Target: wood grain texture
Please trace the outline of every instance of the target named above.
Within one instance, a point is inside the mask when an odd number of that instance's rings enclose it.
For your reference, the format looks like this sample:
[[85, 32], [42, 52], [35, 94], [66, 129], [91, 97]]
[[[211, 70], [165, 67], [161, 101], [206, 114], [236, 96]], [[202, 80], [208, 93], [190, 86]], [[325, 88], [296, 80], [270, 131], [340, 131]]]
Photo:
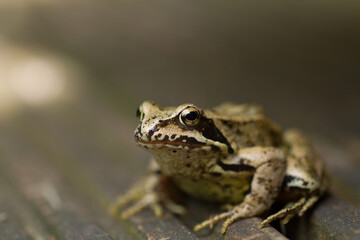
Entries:
[[190, 197], [185, 197], [185, 202], [189, 212], [187, 216], [179, 217], [166, 212], [164, 218], [158, 219], [148, 209], [127, 220], [114, 219], [107, 214], [107, 207], [115, 196], [124, 192], [145, 174], [149, 155], [135, 146], [132, 139], [137, 120], [127, 110], [127, 102], [119, 103], [119, 98], [105, 94], [110, 90], [96, 81], [90, 81], [82, 87], [87, 90], [56, 105], [42, 108], [30, 108], [24, 105], [15, 116], [7, 119], [0, 119], [0, 213], [6, 214], [6, 219], [0, 222], [0, 239], [102, 239], [201, 239], [205, 240], [222, 239], [302, 239], [358, 239], [360, 226], [359, 219], [359, 183], [357, 174], [360, 170], [355, 156], [340, 145], [324, 137], [311, 137], [324, 157], [333, 181], [330, 194], [319, 202], [304, 218], [292, 220], [286, 230], [286, 236], [271, 226], [267, 226], [261, 230], [257, 229], [260, 218], [243, 219], [231, 225], [226, 235], [220, 233], [221, 222], [212, 229], [204, 229], [196, 233], [191, 230], [194, 225], [219, 212], [219, 206], [209, 203], [205, 203]]
[[[0, 237], [7, 239], [29, 239], [39, 237], [45, 239], [200, 239], [288, 239], [271, 225], [259, 230], [256, 226], [261, 222], [260, 218], [244, 219], [232, 224], [225, 236], [218, 231], [222, 223], [217, 224], [214, 229], [204, 229], [196, 234], [191, 230], [194, 225], [219, 211], [218, 206], [186, 197], [185, 201], [190, 213], [184, 217], [178, 217], [166, 212], [163, 218], [157, 219], [149, 209], [126, 220], [113, 219], [107, 213], [107, 206], [116, 195], [125, 192], [127, 188], [145, 173], [148, 155], [141, 152], [130, 140], [133, 126], [130, 119], [115, 109], [112, 101], [92, 91], [90, 95], [46, 111], [41, 111], [26, 109], [19, 115], [9, 121], [0, 121], [0, 213], [4, 212], [7, 216], [6, 221], [0, 222]], [[356, 198], [352, 198], [353, 205], [344, 199], [342, 195], [331, 194], [318, 203], [314, 209], [303, 218], [294, 220], [287, 228], [287, 235], [292, 239], [316, 239], [320, 238], [339, 239], [357, 239], [359, 235], [359, 211]], [[356, 192], [358, 185], [352, 185], [353, 178], [340, 178], [348, 172], [355, 176], [357, 167], [344, 150], [336, 149], [337, 145], [321, 139], [314, 141], [329, 162], [329, 170], [334, 173], [336, 180]], [[336, 169], [336, 163], [340, 158], [343, 162], [341, 170]], [[336, 184], [331, 191], [342, 192]], [[100, 108], [95, 102], [105, 107]]]

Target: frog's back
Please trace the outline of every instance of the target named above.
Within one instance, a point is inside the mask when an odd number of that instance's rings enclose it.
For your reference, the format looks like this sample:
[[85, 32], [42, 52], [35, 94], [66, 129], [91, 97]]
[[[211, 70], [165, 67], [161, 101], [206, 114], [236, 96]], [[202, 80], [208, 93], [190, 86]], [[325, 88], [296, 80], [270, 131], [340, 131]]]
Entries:
[[236, 104], [227, 102], [219, 105], [213, 108], [214, 112], [218, 114], [224, 119], [228, 119], [242, 121], [247, 119], [251, 119], [260, 118], [264, 117], [264, 113], [262, 107], [258, 105], [254, 104]]
[[261, 106], [254, 104], [243, 104], [223, 103], [210, 110], [205, 111], [206, 115], [210, 117], [228, 140], [233, 143], [232, 146], [234, 150], [247, 147], [258, 146], [276, 146], [281, 143], [282, 133], [280, 128], [266, 117]]

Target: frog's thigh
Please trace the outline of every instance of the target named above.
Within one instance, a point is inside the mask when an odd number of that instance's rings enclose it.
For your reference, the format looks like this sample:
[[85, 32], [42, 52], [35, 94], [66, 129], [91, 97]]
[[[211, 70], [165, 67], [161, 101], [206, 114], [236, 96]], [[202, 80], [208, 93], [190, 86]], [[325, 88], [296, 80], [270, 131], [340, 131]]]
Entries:
[[286, 189], [290, 189], [294, 187], [298, 189], [300, 188], [305, 190], [310, 193], [319, 190], [322, 192], [326, 187], [326, 182], [324, 178], [326, 178], [323, 162], [321, 158], [313, 146], [309, 142], [305, 136], [296, 130], [287, 130], [284, 134], [284, 140], [287, 146], [289, 147], [287, 159], [287, 166], [284, 183]]
[[242, 203], [234, 207], [232, 211], [234, 213], [223, 223], [222, 232], [225, 232], [228, 226], [233, 223], [236, 219], [255, 216], [260, 214], [267, 210], [274, 202], [281, 188], [282, 183], [286, 166], [285, 158], [283, 150], [271, 147], [254, 147], [240, 150], [237, 155], [245, 161], [250, 162], [255, 166], [256, 170], [251, 183], [251, 189], [250, 193], [246, 195]]

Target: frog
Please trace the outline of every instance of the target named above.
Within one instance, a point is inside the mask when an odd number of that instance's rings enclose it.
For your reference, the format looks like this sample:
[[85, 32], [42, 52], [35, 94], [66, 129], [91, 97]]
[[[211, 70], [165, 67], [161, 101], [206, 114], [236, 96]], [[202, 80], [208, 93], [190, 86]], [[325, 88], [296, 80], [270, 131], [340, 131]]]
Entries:
[[176, 107], [162, 107], [151, 101], [144, 101], [137, 110], [137, 116], [140, 122], [134, 134], [137, 145], [151, 152], [152, 156], [149, 166], [148, 174], [144, 180], [131, 188], [124, 194], [119, 196], [110, 207], [110, 212], [114, 217], [121, 212], [121, 217], [127, 219], [148, 207], [160, 218], [164, 213], [164, 208], [176, 214], [182, 214], [186, 213], [186, 208], [162, 194], [158, 187], [164, 178], [171, 180], [177, 188], [189, 196], [212, 202], [216, 202], [225, 208], [224, 212], [211, 217], [194, 226], [194, 231], [213, 226], [219, 222], [223, 221], [220, 231], [225, 234], [231, 224], [241, 219], [253, 217], [265, 214], [275, 202], [283, 203], [283, 208], [268, 217], [259, 224], [258, 228], [262, 228], [273, 221], [279, 219], [284, 226], [295, 216], [301, 216], [316, 203], [326, 190], [328, 186], [328, 179], [323, 160], [315, 148], [300, 130], [294, 129], [284, 130], [268, 118], [259, 104], [238, 104], [226, 102], [209, 109], [199, 107], [193, 104], [182, 104]]

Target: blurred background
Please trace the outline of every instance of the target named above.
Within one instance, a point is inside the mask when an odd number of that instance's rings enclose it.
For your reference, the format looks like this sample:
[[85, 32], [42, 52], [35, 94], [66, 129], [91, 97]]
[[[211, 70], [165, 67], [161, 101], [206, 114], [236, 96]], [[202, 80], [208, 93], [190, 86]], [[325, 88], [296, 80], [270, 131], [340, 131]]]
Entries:
[[[360, 71], [359, 64], [360, 42], [360, 26], [359, 3], [355, 1], [320, 1], [276, 2], [261, 1], [257, 3], [232, 1], [220, 3], [216, 1], [107, 1], [83, 0], [75, 1], [39, 0], [20, 0], [12, 1], [2, 0], [0, 6], [1, 85], [10, 85], [26, 103], [38, 102], [52, 95], [67, 94], [80, 84], [81, 91], [89, 91], [88, 84], [92, 87], [91, 91], [100, 92], [118, 103], [118, 112], [133, 111], [144, 100], [153, 100], [164, 106], [192, 102], [204, 107], [210, 107], [225, 101], [260, 103], [274, 120], [286, 126], [295, 126], [322, 133], [339, 132], [349, 134], [359, 134], [360, 128], [359, 107], [360, 101]], [[33, 85], [42, 86], [48, 96], [38, 96], [31, 100], [24, 95]], [[77, 75], [64, 76], [80, 69], [64, 69], [63, 63], [71, 61], [70, 67], [79, 68], [87, 75], [81, 78]], [[9, 90], [4, 86], [0, 88], [2, 105], [11, 98]], [[18, 80], [33, 73], [35, 80]], [[11, 81], [7, 71], [16, 72]]]
[[[162, 106], [177, 105], [188, 102], [204, 107], [211, 107], [225, 101], [261, 104], [272, 119], [284, 127], [298, 127], [311, 135], [333, 140], [337, 146], [342, 146], [352, 153], [358, 165], [360, 161], [360, 26], [359, 1], [320, 0], [316, 1], [209, 1], [79, 0], [0, 0], [0, 130], [4, 167], [19, 183], [20, 188], [26, 183], [51, 182], [58, 188], [63, 177], [97, 199], [94, 186], [86, 191], [82, 184], [92, 181], [112, 197], [127, 188], [128, 184], [145, 172], [148, 154], [135, 147], [132, 134], [137, 124], [134, 111], [143, 100], [153, 100]], [[359, 187], [359, 182], [344, 171], [342, 176]], [[334, 159], [333, 169], [345, 167]]]

